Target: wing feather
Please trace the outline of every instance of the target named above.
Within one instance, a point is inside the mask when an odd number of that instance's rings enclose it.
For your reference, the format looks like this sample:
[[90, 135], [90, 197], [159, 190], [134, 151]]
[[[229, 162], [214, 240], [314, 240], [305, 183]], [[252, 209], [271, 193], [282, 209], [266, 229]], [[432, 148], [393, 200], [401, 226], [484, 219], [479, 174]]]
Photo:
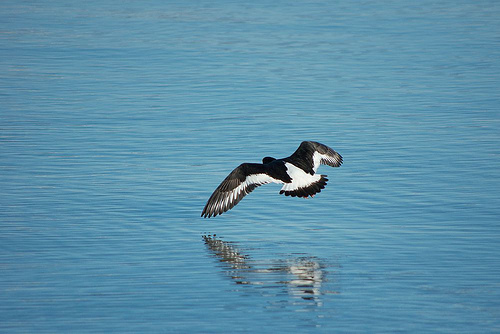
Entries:
[[290, 162], [313, 176], [321, 163], [332, 167], [340, 167], [343, 161], [343, 159], [341, 155], [331, 148], [323, 144], [312, 141], [303, 141], [295, 152], [289, 157], [283, 160]]
[[203, 210], [201, 216], [207, 218], [214, 217], [223, 213], [233, 208], [244, 197], [251, 192], [257, 187], [261, 185], [273, 182], [278, 183], [284, 183], [281, 181], [273, 178], [265, 173], [265, 166], [262, 164], [254, 164], [244, 163], [236, 168], [223, 180], [210, 197]]

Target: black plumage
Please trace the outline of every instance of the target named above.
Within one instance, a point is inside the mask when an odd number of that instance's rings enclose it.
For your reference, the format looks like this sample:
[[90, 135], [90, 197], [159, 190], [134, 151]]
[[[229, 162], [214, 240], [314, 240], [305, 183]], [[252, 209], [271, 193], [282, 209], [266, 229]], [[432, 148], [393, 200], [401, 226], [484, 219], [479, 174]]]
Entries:
[[280, 159], [265, 157], [262, 164], [256, 163], [243, 163], [233, 170], [220, 184], [209, 198], [202, 212], [202, 217], [210, 217], [219, 215], [231, 209], [245, 196], [261, 185], [273, 182], [283, 184], [280, 194], [295, 197], [311, 197], [325, 188], [328, 180], [325, 175], [317, 175], [316, 170], [321, 163], [333, 167], [339, 167], [343, 161], [342, 156], [329, 147], [318, 142], [304, 141], [292, 155], [286, 158]]

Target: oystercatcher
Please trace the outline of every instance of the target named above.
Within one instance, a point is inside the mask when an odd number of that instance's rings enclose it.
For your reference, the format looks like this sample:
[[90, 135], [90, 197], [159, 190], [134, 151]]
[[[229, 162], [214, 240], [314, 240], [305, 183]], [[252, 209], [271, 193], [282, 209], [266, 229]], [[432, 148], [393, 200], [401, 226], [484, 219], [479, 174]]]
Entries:
[[303, 141], [295, 152], [287, 158], [277, 159], [270, 157], [263, 158], [263, 163], [243, 163], [233, 170], [216, 189], [210, 197], [202, 212], [201, 216], [207, 218], [219, 215], [231, 209], [245, 196], [261, 185], [269, 183], [275, 183], [284, 184], [279, 193], [288, 196], [306, 198], [320, 192], [326, 185], [328, 180], [325, 175], [316, 174], [317, 169], [321, 163], [332, 167], [340, 167], [343, 161], [342, 156], [328, 146], [312, 141]]

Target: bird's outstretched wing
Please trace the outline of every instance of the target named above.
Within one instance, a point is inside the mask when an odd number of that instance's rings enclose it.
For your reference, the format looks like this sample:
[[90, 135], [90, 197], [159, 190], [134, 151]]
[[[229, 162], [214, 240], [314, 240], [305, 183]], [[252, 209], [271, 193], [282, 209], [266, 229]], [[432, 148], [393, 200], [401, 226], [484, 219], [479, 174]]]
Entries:
[[201, 216], [207, 218], [219, 215], [231, 209], [245, 196], [251, 192], [257, 187], [261, 185], [273, 182], [278, 183], [282, 183], [284, 182], [273, 178], [266, 174], [266, 166], [262, 164], [243, 163], [232, 171], [222, 182], [213, 193], [206, 204], [202, 212]]
[[308, 141], [303, 141], [295, 152], [289, 157], [282, 160], [290, 162], [296, 166], [313, 175], [317, 170], [320, 164], [328, 165], [332, 167], [340, 167], [343, 161], [342, 156], [331, 148], [318, 142]]

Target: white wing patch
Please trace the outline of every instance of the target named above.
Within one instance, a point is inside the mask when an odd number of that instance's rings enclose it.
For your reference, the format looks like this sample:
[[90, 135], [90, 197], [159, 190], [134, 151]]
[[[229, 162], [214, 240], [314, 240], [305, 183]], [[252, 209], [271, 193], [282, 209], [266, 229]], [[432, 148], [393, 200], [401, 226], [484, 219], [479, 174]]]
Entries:
[[259, 174], [254, 174], [247, 176], [244, 182], [236, 188], [234, 189], [245, 188], [252, 184], [261, 185], [271, 183], [283, 183], [283, 181], [274, 178], [266, 174], [263, 173]]
[[317, 174], [312, 175], [303, 171], [302, 169], [297, 167], [290, 163], [286, 162], [285, 165], [287, 168], [287, 174], [291, 177], [292, 181], [291, 183], [285, 183], [281, 190], [286, 191], [293, 191], [298, 189], [307, 187], [314, 183], [319, 181], [321, 179], [321, 175]]
[[317, 151], [315, 151], [312, 158], [313, 160], [313, 169], [316, 174], [318, 168], [320, 164], [323, 164], [328, 165], [334, 167], [339, 167], [342, 163], [342, 157], [336, 153], [335, 155], [322, 154]]
[[313, 155], [313, 169], [316, 174], [318, 168], [321, 163], [321, 160], [324, 159], [325, 155], [320, 154], [319, 152], [315, 151]]
[[[316, 172], [320, 164], [328, 165], [332, 167], [340, 167], [342, 164], [343, 160], [341, 155], [334, 151], [330, 149], [332, 151], [325, 154], [322, 154], [317, 151], [314, 152], [312, 157], [313, 163], [313, 168], [314, 172]], [[330, 153], [332, 154], [327, 154]]]
[[245, 180], [245, 181], [241, 183], [241, 184], [231, 191], [231, 195], [226, 198], [229, 199], [233, 197], [235, 197], [229, 202], [231, 202], [243, 191], [249, 186], [253, 184], [260, 186], [261, 185], [270, 183], [274, 182], [275, 183], [284, 183], [281, 181], [273, 178], [266, 174], [261, 173], [263, 174], [256, 174], [248, 175]]
[[[224, 209], [234, 206], [232, 204], [247, 194], [247, 188], [252, 185], [258, 186], [274, 182], [275, 183], [283, 183], [283, 181], [273, 178], [266, 174], [253, 174], [246, 177], [245, 181], [231, 191], [223, 193], [223, 197], [218, 200], [210, 210], [215, 212], [222, 211], [228, 211]], [[241, 194], [242, 192], [245, 192], [242, 197]]]

